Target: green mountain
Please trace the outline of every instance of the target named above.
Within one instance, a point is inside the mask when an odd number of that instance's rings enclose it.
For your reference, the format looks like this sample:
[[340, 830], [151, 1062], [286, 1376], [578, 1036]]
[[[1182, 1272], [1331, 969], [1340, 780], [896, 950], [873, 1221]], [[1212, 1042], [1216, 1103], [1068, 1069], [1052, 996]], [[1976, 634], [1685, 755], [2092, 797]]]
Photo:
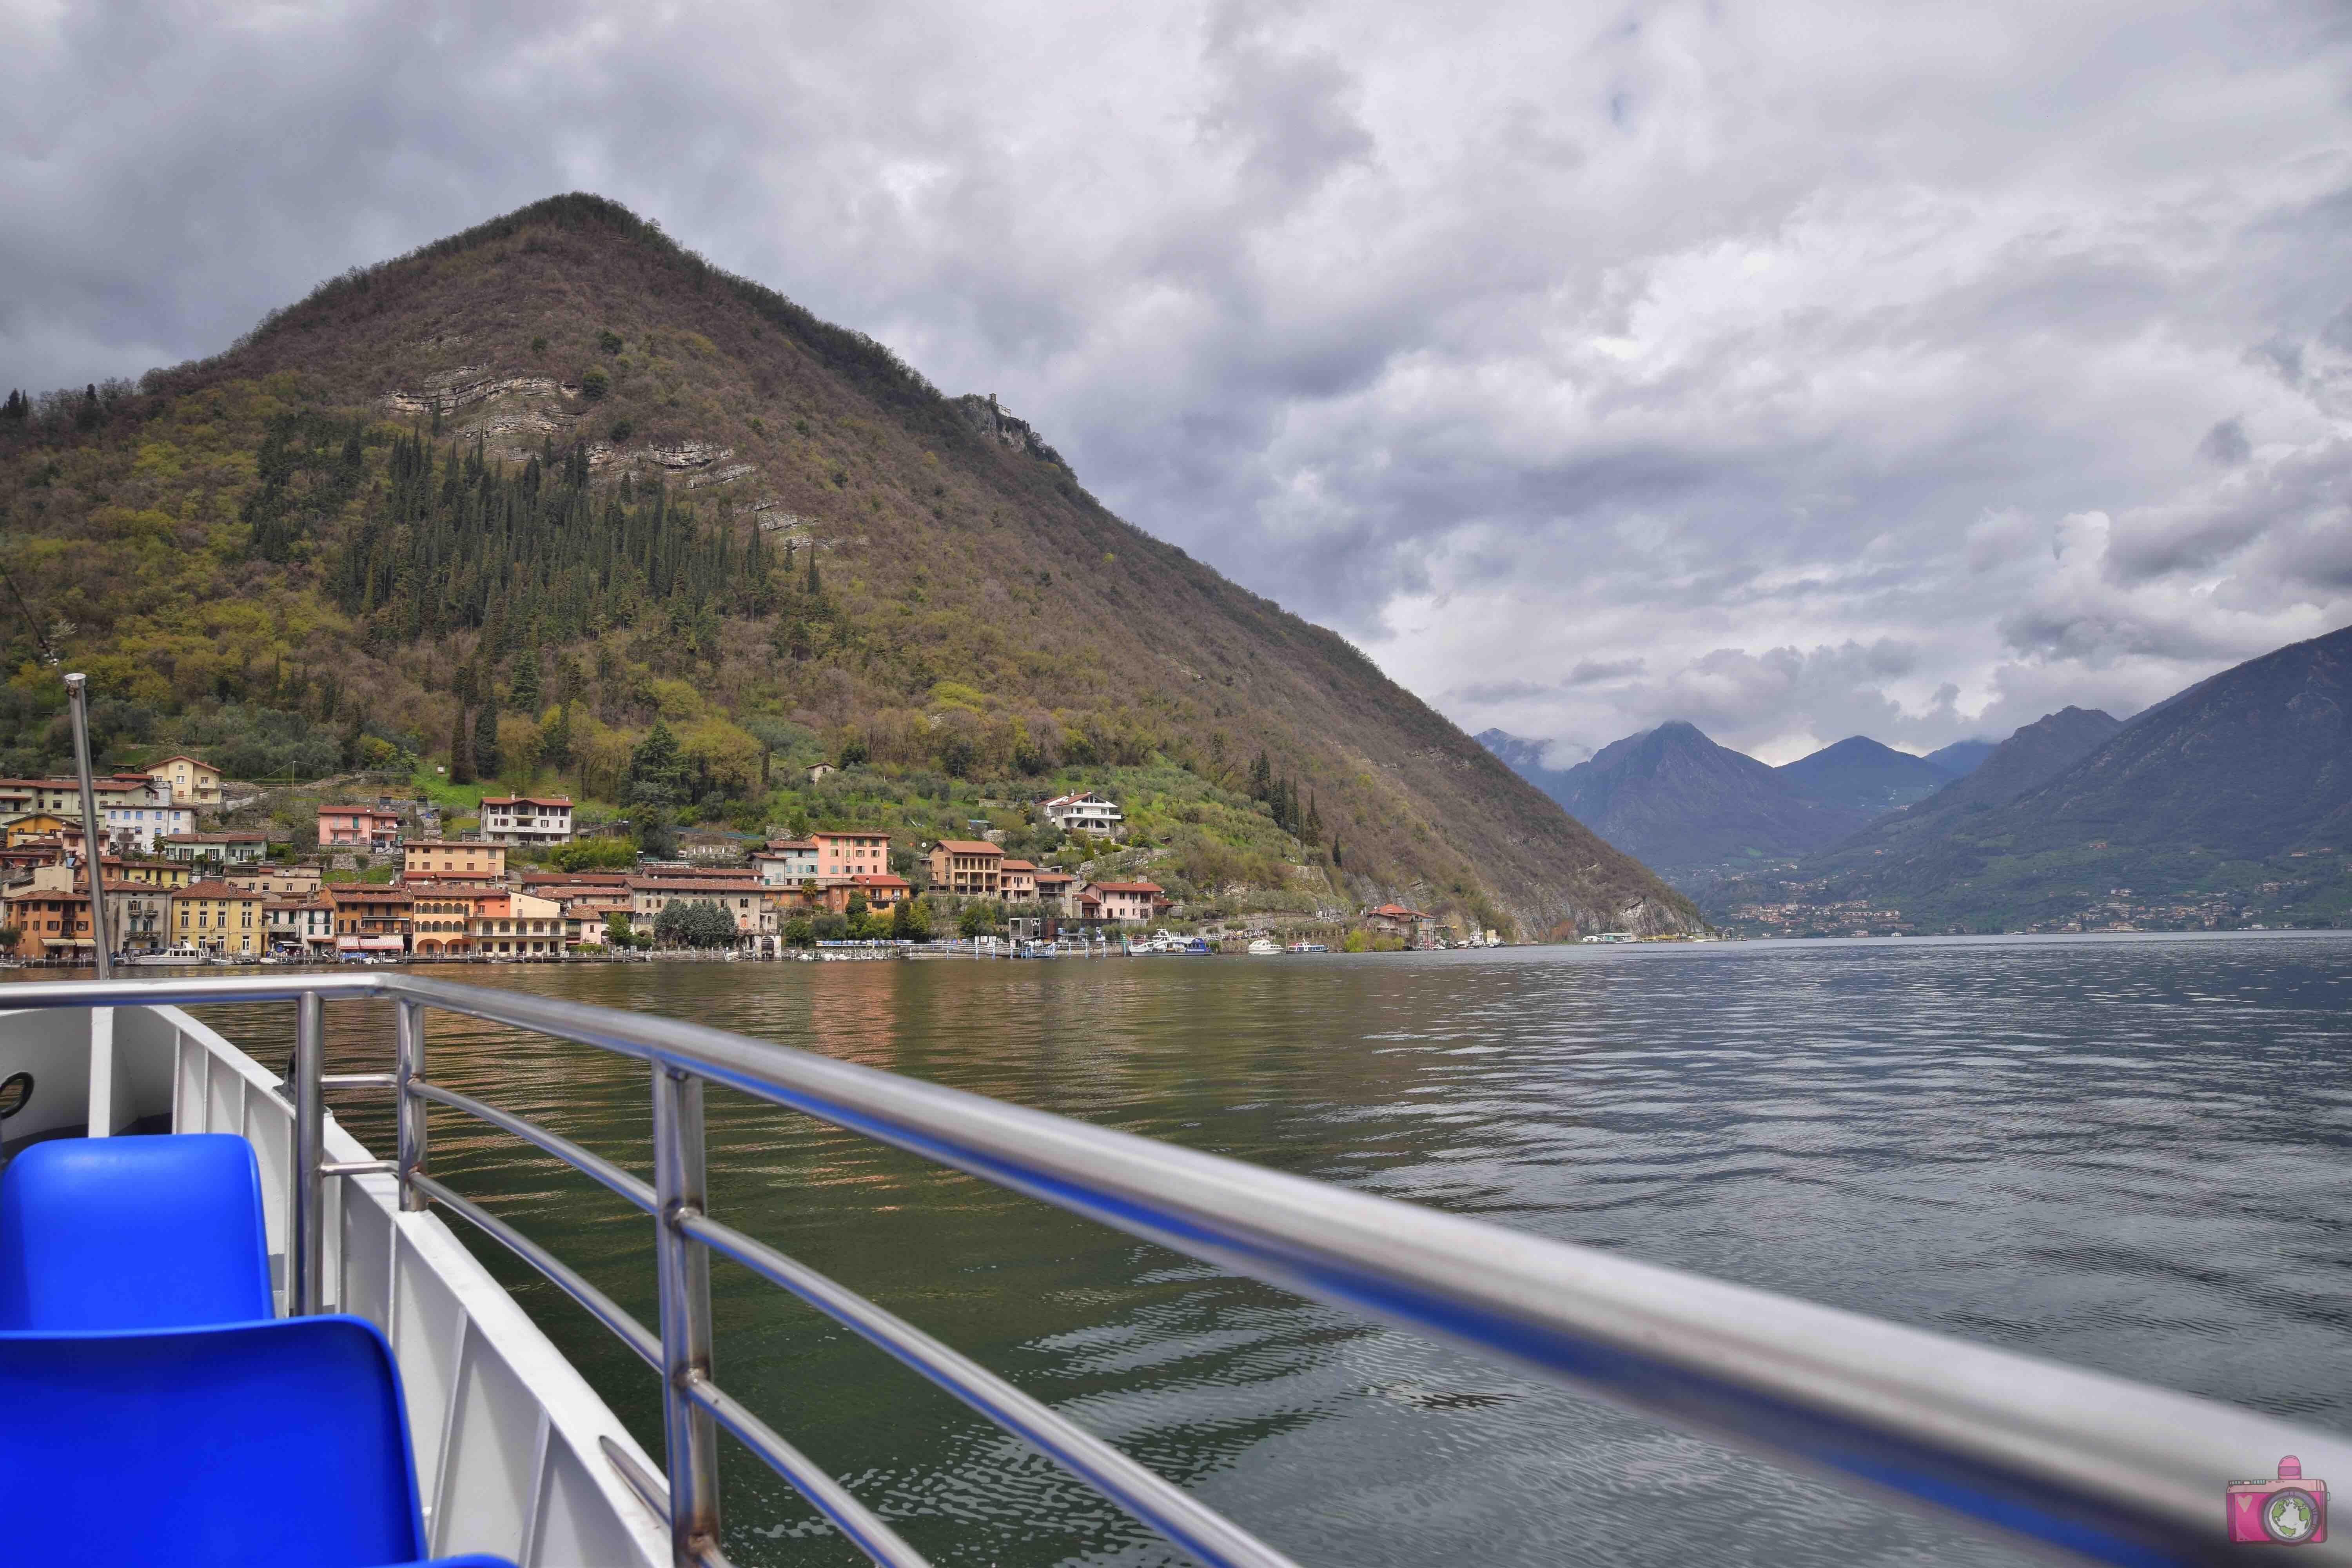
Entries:
[[1859, 814], [1861, 819], [1918, 802], [1942, 786], [1950, 775], [1930, 760], [1896, 751], [1864, 736], [1852, 736], [1775, 770], [1797, 798], [1829, 810]]
[[1924, 930], [2339, 923], [2352, 909], [2352, 628], [2281, 649], [2212, 677], [2117, 727], [2105, 714], [2070, 709], [2022, 730], [1973, 773], [1926, 802], [1802, 864], [1784, 887], [1750, 889], [1759, 900], [1794, 899], [1816, 911], [1824, 929], [1855, 924], [1854, 909], [1875, 912], [1874, 923]]
[[[1533, 936], [1578, 928], [1688, 929], [1694, 906], [1579, 825], [1349, 646], [1106, 512], [1040, 434], [988, 398], [944, 396], [881, 345], [710, 265], [611, 202], [578, 195], [544, 201], [388, 263], [335, 278], [213, 359], [0, 408], [0, 526], [13, 584], [0, 768], [56, 766], [64, 741], [45, 643], [93, 676], [100, 744], [116, 756], [181, 744], [215, 751], [232, 774], [315, 776], [354, 764], [481, 773], [510, 786], [562, 787], [642, 833], [677, 823], [885, 822], [914, 839], [992, 820], [1041, 854], [1018, 802], [1054, 789], [1101, 787], [1127, 805], [1138, 842], [1118, 859], [1200, 905], [1308, 908], [1391, 897]], [[847, 764], [819, 784], [803, 769], [820, 759]]]

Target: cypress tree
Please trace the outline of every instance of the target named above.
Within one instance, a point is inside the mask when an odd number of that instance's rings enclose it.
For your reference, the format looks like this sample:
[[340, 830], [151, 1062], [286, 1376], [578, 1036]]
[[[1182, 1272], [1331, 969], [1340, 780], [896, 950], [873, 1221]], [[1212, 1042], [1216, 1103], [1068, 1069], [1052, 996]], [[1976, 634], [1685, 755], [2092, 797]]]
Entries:
[[476, 714], [473, 729], [473, 762], [479, 777], [488, 778], [496, 776], [500, 770], [501, 763], [497, 734], [498, 704], [491, 693], [486, 690], [482, 703]]
[[449, 779], [454, 785], [474, 783], [477, 776], [465, 706], [461, 703], [457, 707], [450, 744]]

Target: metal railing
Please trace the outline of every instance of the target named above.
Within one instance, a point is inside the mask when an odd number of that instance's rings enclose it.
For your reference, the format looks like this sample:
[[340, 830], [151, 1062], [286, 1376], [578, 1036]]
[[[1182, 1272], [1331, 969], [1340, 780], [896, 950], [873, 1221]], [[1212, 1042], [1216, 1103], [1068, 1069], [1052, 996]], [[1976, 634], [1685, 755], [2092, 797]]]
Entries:
[[[2240, 1409], [1277, 1173], [689, 1023], [405, 974], [363, 974], [26, 983], [0, 990], [0, 1007], [81, 1007], [292, 1000], [297, 1005], [295, 1178], [291, 1184], [289, 1310], [316, 1310], [320, 1300], [322, 1182], [355, 1172], [396, 1171], [404, 1210], [441, 1204], [530, 1262], [662, 1374], [672, 1543], [678, 1564], [719, 1561], [716, 1430], [723, 1426], [770, 1464], [877, 1563], [921, 1563], [904, 1541], [713, 1380], [709, 1271], [713, 1251], [743, 1265], [867, 1340], [1076, 1473], [1111, 1500], [1206, 1563], [1275, 1568], [1290, 1560], [992, 1373], [855, 1292], [708, 1215], [702, 1088], [715, 1082], [852, 1131], [1254, 1278], [1470, 1349], [1777, 1458], [1864, 1483], [2068, 1554], [2119, 1564], [2211, 1563], [2235, 1559], [2222, 1522], [2224, 1485], [2296, 1454], [2306, 1475], [2352, 1474], [2352, 1443]], [[426, 1110], [434, 1103], [479, 1119], [570, 1164], [654, 1217], [660, 1323], [648, 1330], [546, 1250], [427, 1173]], [[642, 1059], [651, 1068], [655, 1170], [650, 1183], [532, 1122], [428, 1080], [425, 1012], [432, 1006]], [[324, 1093], [331, 1087], [384, 1087], [397, 1093], [397, 1159], [338, 1166], [321, 1163]], [[399, 1006], [394, 1070], [330, 1077], [322, 1073], [325, 1000], [390, 998]], [[2308, 1547], [2307, 1563], [2352, 1563], [2348, 1533]]]

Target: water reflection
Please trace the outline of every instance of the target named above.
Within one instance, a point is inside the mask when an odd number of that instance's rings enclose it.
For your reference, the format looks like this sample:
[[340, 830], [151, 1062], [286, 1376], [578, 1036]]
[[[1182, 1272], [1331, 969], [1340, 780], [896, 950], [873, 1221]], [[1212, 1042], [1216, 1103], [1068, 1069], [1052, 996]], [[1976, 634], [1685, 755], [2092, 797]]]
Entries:
[[[2336, 1065], [2347, 1046], [2347, 941], [2333, 936], [2084, 942], [1752, 944], [1713, 949], [1511, 952], [1412, 959], [678, 966], [482, 973], [483, 982], [664, 1013], [1573, 1240], [2342, 1426], [2352, 1419], [2341, 1165], [2352, 1118]], [[873, 1296], [1201, 1493], [1307, 1563], [1748, 1563], [2011, 1562], [2004, 1550], [1208, 1268], [739, 1096], [712, 1091], [709, 1131], [716, 1212]], [[723, 1262], [715, 1274], [720, 1378], [945, 1563], [1172, 1563], [1150, 1535], [863, 1344]], [[435, 1014], [434, 1074], [643, 1171], [649, 1142], [646, 1071], [583, 1049]], [[436, 1110], [433, 1164], [650, 1320], [649, 1221], [525, 1146]], [[782, 1486], [738, 1451], [727, 1468], [730, 1550], [740, 1563], [856, 1562]], [[567, 1302], [485, 1247], [486, 1259], [656, 1449], [651, 1377]], [[331, 1007], [332, 1065], [352, 1071], [389, 1059], [383, 1008]], [[276, 1064], [290, 1038], [289, 1008], [213, 1008], [220, 1027]], [[356, 1093], [345, 1120], [382, 1149], [387, 1121]]]

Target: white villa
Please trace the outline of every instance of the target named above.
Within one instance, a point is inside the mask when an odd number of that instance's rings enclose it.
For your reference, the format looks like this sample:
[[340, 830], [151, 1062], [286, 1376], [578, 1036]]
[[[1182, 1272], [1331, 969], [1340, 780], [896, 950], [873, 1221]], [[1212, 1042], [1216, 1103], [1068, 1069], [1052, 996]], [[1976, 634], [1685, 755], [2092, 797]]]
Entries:
[[485, 842], [522, 847], [550, 846], [569, 842], [572, 836], [572, 802], [566, 796], [538, 797], [517, 795], [509, 796], [484, 796], [481, 801], [480, 831]]
[[1044, 817], [1066, 834], [1082, 833], [1118, 837], [1123, 831], [1123, 816], [1118, 805], [1089, 792], [1081, 792], [1047, 800], [1041, 808]]

